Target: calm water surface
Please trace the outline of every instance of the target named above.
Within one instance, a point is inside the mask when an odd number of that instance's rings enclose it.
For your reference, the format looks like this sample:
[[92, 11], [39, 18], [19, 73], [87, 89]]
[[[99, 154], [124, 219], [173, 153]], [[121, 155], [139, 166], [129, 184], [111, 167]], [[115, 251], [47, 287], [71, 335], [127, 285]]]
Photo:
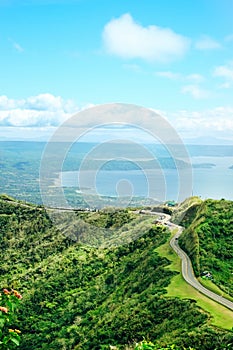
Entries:
[[[79, 187], [81, 181], [81, 187], [88, 192], [108, 196], [117, 196], [120, 192], [120, 195], [129, 195], [151, 197], [163, 201], [172, 199], [177, 200], [183, 187], [187, 185], [185, 182], [193, 182], [189, 184], [184, 192], [184, 199], [190, 195], [197, 195], [203, 198], [210, 198], [219, 199], [223, 198], [233, 200], [233, 169], [228, 168], [233, 165], [233, 157], [191, 157], [192, 164], [209, 163], [216, 164], [211, 168], [193, 168], [192, 180], [191, 180], [185, 169], [181, 170], [180, 174], [174, 169], [157, 170], [149, 171], [146, 174], [139, 170], [129, 171], [100, 171], [96, 173], [89, 171], [82, 173], [79, 180], [79, 172], [72, 172], [68, 171], [61, 174], [62, 185], [68, 187]], [[179, 175], [184, 179], [182, 184], [179, 180]]]

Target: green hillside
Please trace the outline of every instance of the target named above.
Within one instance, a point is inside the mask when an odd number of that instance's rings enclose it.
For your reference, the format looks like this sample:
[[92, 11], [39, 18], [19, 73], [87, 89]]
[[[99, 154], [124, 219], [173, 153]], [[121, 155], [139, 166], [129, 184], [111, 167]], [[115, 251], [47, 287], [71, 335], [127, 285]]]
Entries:
[[204, 271], [209, 271], [212, 276], [212, 281], [224, 291], [232, 296], [233, 296], [233, 202], [225, 200], [207, 200], [200, 203], [196, 208], [194, 214], [192, 211], [192, 220], [188, 220], [189, 215], [187, 212], [186, 221], [186, 228], [179, 241], [181, 246], [189, 255], [191, 259], [197, 276], [202, 276]]
[[[147, 339], [161, 346], [176, 344], [179, 349], [191, 347], [197, 350], [208, 350], [229, 348], [233, 346], [232, 333], [209, 326], [209, 315], [199, 308], [194, 300], [182, 300], [178, 298], [166, 296], [166, 289], [176, 272], [167, 269], [170, 260], [160, 257], [155, 249], [165, 243], [170, 235], [164, 227], [153, 224], [151, 217], [135, 215], [128, 210], [104, 211], [97, 213], [77, 213], [77, 222], [71, 222], [69, 227], [82, 224], [82, 230], [76, 230], [77, 235], [59, 230], [52, 222], [44, 208], [11, 201], [3, 195], [0, 199], [0, 256], [1, 288], [16, 288], [23, 296], [22, 305], [15, 328], [22, 330], [22, 339], [19, 349], [25, 350], [44, 349], [85, 350], [110, 349], [110, 345], [121, 349], [132, 348], [134, 343]], [[89, 242], [93, 227], [94, 242], [98, 244], [98, 248], [85, 243], [85, 228], [87, 232], [87, 242]], [[96, 228], [109, 228], [107, 240], [104, 234], [97, 237]], [[66, 213], [62, 213], [62, 220], [65, 219]]]

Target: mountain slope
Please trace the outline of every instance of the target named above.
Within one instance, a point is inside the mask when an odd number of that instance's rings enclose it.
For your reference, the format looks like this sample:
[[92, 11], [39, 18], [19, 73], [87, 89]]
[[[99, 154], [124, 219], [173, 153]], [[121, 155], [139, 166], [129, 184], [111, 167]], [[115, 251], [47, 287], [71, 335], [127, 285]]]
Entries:
[[192, 223], [189, 224], [183, 234], [180, 238], [179, 242], [182, 248], [187, 252], [191, 259], [197, 276], [202, 275], [205, 271], [209, 271], [215, 284], [233, 297], [233, 218], [233, 202], [224, 200], [206, 200], [200, 204], [193, 218]]
[[[167, 269], [169, 262], [166, 258], [161, 258], [154, 249], [164, 243], [169, 235], [165, 228], [151, 224], [144, 234], [136, 239], [127, 243], [107, 248], [96, 248], [83, 244], [67, 235], [62, 234], [52, 223], [44, 208], [17, 203], [2, 197], [0, 201], [1, 238], [0, 249], [1, 288], [17, 288], [24, 296], [18, 325], [23, 335], [20, 349], [26, 350], [43, 349], [109, 349], [110, 344], [123, 349], [127, 345], [146, 338], [162, 345], [175, 343], [181, 346], [191, 346], [199, 350], [216, 349], [232, 344], [232, 333], [216, 329], [208, 325], [209, 316], [196, 306], [194, 301], [166, 297], [166, 289], [175, 273]], [[125, 210], [111, 214], [111, 223], [107, 213], [82, 213], [82, 218], [99, 226], [114, 226], [118, 221], [122, 227], [124, 222], [131, 227], [139, 225], [136, 218]], [[113, 230], [117, 230], [116, 225]]]

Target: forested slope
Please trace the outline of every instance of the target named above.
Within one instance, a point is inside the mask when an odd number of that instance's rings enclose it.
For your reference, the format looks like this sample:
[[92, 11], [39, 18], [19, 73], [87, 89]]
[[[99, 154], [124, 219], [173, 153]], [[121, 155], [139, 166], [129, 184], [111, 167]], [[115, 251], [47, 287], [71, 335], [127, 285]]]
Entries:
[[179, 241], [181, 246], [189, 255], [191, 259], [197, 276], [202, 275], [204, 271], [209, 271], [213, 277], [213, 282], [233, 297], [233, 202], [225, 200], [211, 200], [209, 199], [200, 203], [191, 223], [186, 225], [187, 227]]
[[[22, 331], [22, 341], [20, 346], [21, 350], [48, 349], [81, 349], [85, 350], [96, 349], [109, 349], [110, 344], [123, 349], [128, 345], [145, 338], [162, 345], [176, 344], [181, 348], [191, 346], [197, 350], [218, 349], [232, 346], [232, 333], [208, 326], [209, 316], [196, 306], [195, 301], [166, 297], [166, 289], [175, 273], [166, 268], [170, 262], [165, 258], [161, 258], [154, 249], [164, 243], [169, 235], [164, 227], [151, 224], [149, 229], [135, 240], [108, 248], [97, 248], [85, 245], [60, 232], [52, 223], [44, 208], [25, 205], [0, 197], [0, 256], [1, 288], [16, 288], [23, 296], [17, 327]], [[112, 213], [81, 213], [86, 220], [102, 227], [113, 227], [115, 231], [125, 221], [129, 228], [139, 225], [138, 219], [127, 210]]]

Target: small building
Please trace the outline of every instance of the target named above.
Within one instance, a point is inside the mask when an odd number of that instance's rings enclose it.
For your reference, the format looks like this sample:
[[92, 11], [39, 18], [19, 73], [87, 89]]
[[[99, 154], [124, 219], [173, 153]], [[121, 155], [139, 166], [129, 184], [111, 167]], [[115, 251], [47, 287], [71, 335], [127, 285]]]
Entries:
[[171, 207], [172, 207], [176, 206], [176, 202], [174, 201], [168, 201], [167, 203], [166, 201], [166, 206]]

